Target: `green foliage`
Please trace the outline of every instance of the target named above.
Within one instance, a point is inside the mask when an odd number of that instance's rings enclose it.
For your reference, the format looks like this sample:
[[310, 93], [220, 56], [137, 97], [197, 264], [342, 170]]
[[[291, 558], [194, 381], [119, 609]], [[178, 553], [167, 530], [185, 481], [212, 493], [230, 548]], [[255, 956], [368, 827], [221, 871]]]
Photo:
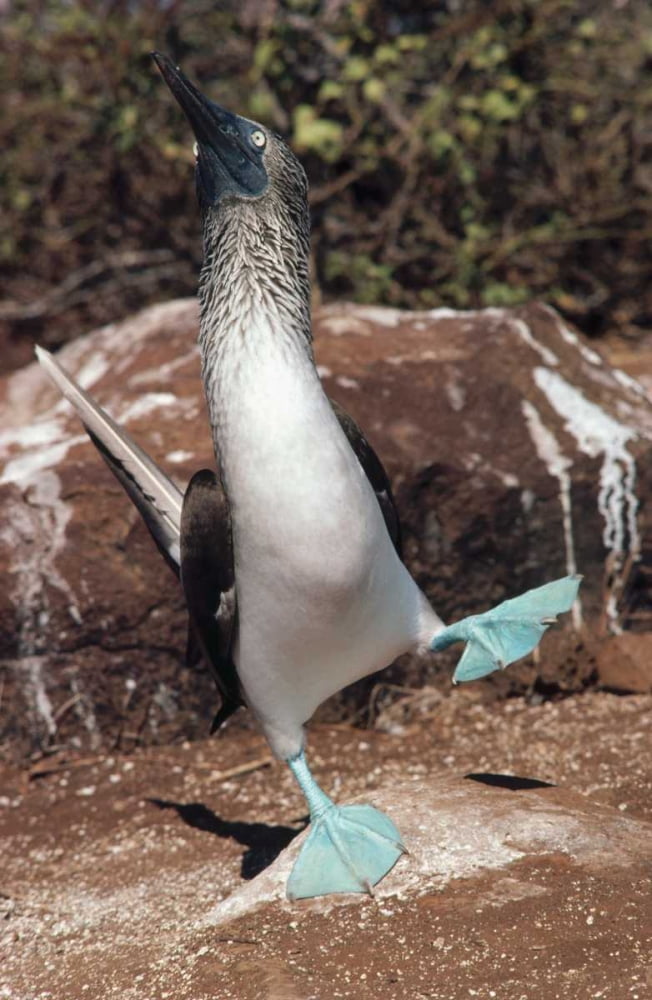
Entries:
[[474, 0], [448, 7], [409, 0], [396, 9], [367, 0], [319, 4], [306, 0], [211, 4], [198, 0], [77, 0], [15, 0], [2, 17], [0, 140], [2, 144], [0, 254], [5, 280], [0, 313], [13, 329], [56, 342], [160, 297], [194, 292], [200, 247], [192, 177], [192, 136], [148, 57], [155, 46], [171, 54], [213, 99], [286, 133], [308, 169], [312, 191], [316, 277], [323, 293], [411, 307], [509, 305], [535, 295], [552, 301], [590, 332], [616, 327], [632, 335], [651, 321], [652, 302], [644, 247], [650, 236], [650, 177], [644, 151], [651, 96], [643, 81], [652, 49], [652, 23], [647, 0], [616, 5], [607, 0], [514, 0], [492, 4]]
[[314, 108], [309, 105], [301, 104], [296, 107], [293, 116], [292, 145], [298, 153], [309, 151], [316, 153], [323, 160], [328, 163], [336, 162], [342, 154], [343, 127], [339, 122], [325, 117], [318, 116]]

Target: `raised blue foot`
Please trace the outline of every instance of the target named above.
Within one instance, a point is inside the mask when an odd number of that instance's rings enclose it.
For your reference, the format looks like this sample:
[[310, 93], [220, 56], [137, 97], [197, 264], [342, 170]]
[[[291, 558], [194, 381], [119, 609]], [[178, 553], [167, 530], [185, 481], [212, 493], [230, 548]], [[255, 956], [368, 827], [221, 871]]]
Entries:
[[397, 829], [391, 820], [381, 812], [368, 805], [337, 806], [315, 783], [302, 753], [287, 761], [305, 795], [310, 809], [311, 829], [288, 879], [287, 896], [291, 899], [307, 898], [334, 893], [363, 892], [371, 893], [372, 887], [382, 879], [405, 851]]
[[485, 613], [468, 617], [438, 633], [431, 643], [430, 650], [439, 651], [460, 640], [468, 643], [454, 673], [453, 682], [474, 680], [506, 666], [531, 652], [536, 646], [549, 625], [554, 624], [557, 615], [570, 610], [576, 598], [582, 577], [576, 575], [562, 578], [526, 592], [518, 597], [506, 601]]

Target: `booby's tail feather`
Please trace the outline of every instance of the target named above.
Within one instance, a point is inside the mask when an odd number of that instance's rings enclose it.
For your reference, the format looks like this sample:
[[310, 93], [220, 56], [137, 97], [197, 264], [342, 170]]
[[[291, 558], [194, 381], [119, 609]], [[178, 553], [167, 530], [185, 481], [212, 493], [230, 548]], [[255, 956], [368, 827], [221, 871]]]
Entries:
[[163, 556], [177, 573], [179, 565], [180, 528], [183, 493], [133, 440], [73, 379], [46, 350], [36, 346], [36, 355], [42, 367], [75, 409], [103, 458], [139, 511]]
[[470, 616], [437, 633], [430, 645], [431, 651], [441, 651], [457, 641], [466, 641], [467, 645], [454, 673], [453, 682], [474, 680], [506, 666], [531, 652], [537, 645], [547, 628], [556, 621], [556, 615], [570, 610], [577, 596], [582, 576], [574, 575], [553, 581], [500, 604], [486, 613]]

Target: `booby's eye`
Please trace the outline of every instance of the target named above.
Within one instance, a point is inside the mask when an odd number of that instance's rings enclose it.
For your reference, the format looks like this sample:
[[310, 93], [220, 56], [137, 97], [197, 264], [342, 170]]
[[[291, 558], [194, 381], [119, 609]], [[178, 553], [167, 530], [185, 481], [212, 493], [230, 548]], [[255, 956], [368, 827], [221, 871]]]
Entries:
[[197, 142], [194, 142], [193, 147], [193, 153], [196, 160], [198, 159], [199, 153], [199, 147]]
[[251, 133], [250, 138], [252, 142], [257, 148], [262, 149], [266, 144], [266, 137], [263, 131], [258, 128]]

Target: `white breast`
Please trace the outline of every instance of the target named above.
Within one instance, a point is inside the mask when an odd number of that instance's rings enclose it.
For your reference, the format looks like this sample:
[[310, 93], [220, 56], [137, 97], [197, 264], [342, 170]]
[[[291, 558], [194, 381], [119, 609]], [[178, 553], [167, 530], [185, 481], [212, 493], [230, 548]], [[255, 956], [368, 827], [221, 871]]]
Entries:
[[426, 615], [430, 630], [438, 620], [396, 555], [375, 496], [323, 392], [311, 361], [303, 351], [289, 363], [285, 344], [272, 348], [268, 339], [266, 351], [250, 351], [246, 365], [240, 364], [220, 379], [222, 390], [210, 408], [217, 416], [217, 442], [232, 513], [239, 630], [234, 656], [249, 705], [256, 712], [275, 752], [284, 757], [299, 751], [302, 725], [324, 699], [352, 681], [382, 667], [420, 641]]

